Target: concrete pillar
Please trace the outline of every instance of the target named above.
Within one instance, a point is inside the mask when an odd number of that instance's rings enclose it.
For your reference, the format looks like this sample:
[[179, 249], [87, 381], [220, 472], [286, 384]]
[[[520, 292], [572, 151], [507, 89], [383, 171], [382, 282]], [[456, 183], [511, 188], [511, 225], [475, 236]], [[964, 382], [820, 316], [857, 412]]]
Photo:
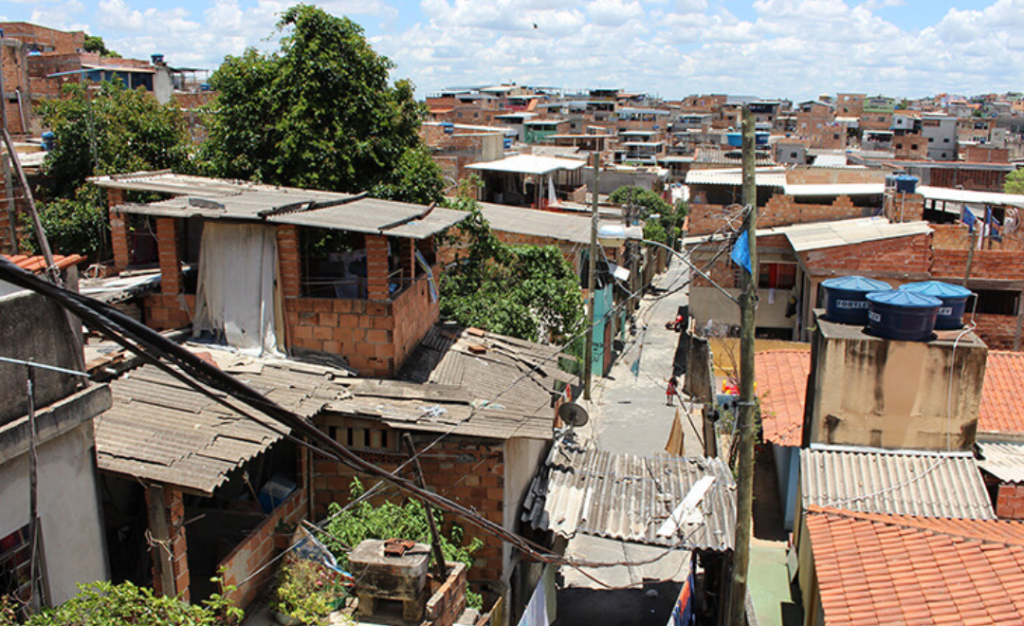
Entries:
[[296, 298], [301, 296], [301, 262], [300, 258], [298, 228], [293, 225], [277, 225], [277, 233], [278, 253], [280, 268], [282, 294], [287, 298]]
[[367, 264], [368, 300], [387, 300], [389, 296], [388, 275], [388, 251], [386, 237], [377, 235], [366, 235], [365, 239], [366, 243]]
[[182, 292], [182, 274], [179, 253], [179, 234], [180, 224], [178, 218], [157, 218], [157, 234], [159, 263], [161, 271], [161, 292], [165, 294], [178, 294]]

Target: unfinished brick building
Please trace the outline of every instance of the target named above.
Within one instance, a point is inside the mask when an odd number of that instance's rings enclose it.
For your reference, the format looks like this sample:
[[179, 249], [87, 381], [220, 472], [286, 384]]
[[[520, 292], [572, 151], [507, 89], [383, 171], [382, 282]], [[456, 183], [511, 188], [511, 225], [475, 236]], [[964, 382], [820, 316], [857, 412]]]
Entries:
[[[194, 334], [208, 333], [237, 347], [339, 356], [346, 365], [363, 376], [393, 376], [439, 315], [436, 287], [438, 273], [433, 236], [467, 217], [469, 213], [371, 199], [358, 195], [313, 191], [171, 174], [143, 173], [97, 178], [94, 183], [108, 189], [115, 270], [137, 267], [160, 268], [161, 290], [144, 298], [143, 317], [148, 326], [160, 330], [193, 325]], [[156, 192], [172, 196], [169, 200], [147, 204], [125, 203], [125, 192]]]

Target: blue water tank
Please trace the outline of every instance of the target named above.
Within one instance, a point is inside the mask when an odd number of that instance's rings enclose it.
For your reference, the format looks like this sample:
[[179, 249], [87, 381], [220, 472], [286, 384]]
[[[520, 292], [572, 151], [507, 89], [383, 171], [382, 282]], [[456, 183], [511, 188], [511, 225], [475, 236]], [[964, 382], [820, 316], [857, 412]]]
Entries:
[[207, 83], [201, 83], [200, 86], [200, 91], [205, 92], [211, 91], [211, 86]]
[[48, 152], [53, 150], [55, 143], [55, 136], [53, 132], [49, 131], [46, 131], [41, 134], [42, 144], [43, 149]]
[[915, 193], [918, 181], [918, 177], [907, 175], [899, 175], [894, 177], [895, 187], [896, 191], [902, 193], [907, 193], [911, 194]]
[[962, 327], [962, 320], [968, 298], [972, 295], [971, 291], [964, 287], [938, 281], [928, 281], [905, 284], [898, 289], [937, 298], [942, 302], [936, 318], [935, 329], [942, 330], [958, 329]]
[[869, 303], [868, 324], [870, 333], [883, 338], [905, 341], [927, 341], [931, 338], [939, 308], [943, 302], [937, 298], [904, 290], [891, 290], [880, 292], [869, 293], [866, 297]]
[[441, 124], [444, 134], [453, 134], [455, 129], [454, 128], [454, 124], [450, 122], [442, 122]]
[[736, 132], [730, 132], [726, 134], [727, 144], [732, 147], [742, 147], [742, 133]]
[[832, 278], [824, 281], [820, 284], [824, 288], [826, 308], [826, 319], [838, 323], [863, 326], [868, 323], [867, 315], [869, 306], [865, 297], [868, 293], [891, 290], [891, 286], [886, 282], [858, 276]]
[[770, 136], [770, 132], [755, 132], [755, 144], [758, 146], [764, 146], [768, 145]]

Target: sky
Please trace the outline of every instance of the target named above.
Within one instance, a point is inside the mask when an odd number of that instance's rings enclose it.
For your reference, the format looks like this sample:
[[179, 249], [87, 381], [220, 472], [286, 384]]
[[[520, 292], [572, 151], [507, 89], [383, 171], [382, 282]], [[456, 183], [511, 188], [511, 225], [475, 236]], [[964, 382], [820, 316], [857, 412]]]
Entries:
[[[420, 98], [450, 86], [480, 86], [505, 82], [570, 89], [616, 88], [674, 99], [701, 92], [802, 100], [843, 91], [914, 98], [940, 93], [973, 94], [1024, 90], [1024, 0], [757, 0], [752, 2], [735, 0], [329, 0], [318, 4], [333, 14], [348, 16], [362, 26], [374, 47], [397, 63], [392, 78], [411, 78]], [[288, 0], [3, 0], [0, 5], [1, 20], [28, 21], [56, 28], [81, 30], [103, 37], [108, 47], [126, 56], [145, 59], [160, 52], [172, 66], [215, 69], [226, 55], [238, 55], [251, 45], [264, 50], [276, 49], [275, 25], [279, 14], [292, 3]]]

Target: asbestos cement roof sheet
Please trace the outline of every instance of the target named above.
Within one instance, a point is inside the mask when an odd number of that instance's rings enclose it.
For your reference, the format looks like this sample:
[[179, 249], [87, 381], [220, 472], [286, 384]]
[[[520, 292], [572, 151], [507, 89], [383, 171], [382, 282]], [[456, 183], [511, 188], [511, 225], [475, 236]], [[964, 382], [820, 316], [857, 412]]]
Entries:
[[972, 204], [1024, 207], [1024, 194], [1010, 194], [994, 192], [985, 192], [923, 185], [919, 185], [915, 191], [927, 200], [932, 200]]
[[148, 204], [129, 203], [118, 206], [120, 212], [161, 217], [220, 219], [277, 223], [419, 239], [425, 238], [444, 230], [468, 217], [468, 213], [446, 209], [368, 198], [363, 194], [352, 194], [263, 185], [249, 182], [181, 175], [165, 172], [141, 172], [133, 174], [97, 177], [89, 180], [100, 187], [171, 194], [173, 198]]
[[575, 171], [585, 166], [586, 162], [582, 160], [567, 159], [530, 155], [519, 155], [495, 161], [476, 163], [467, 165], [465, 169], [523, 174], [530, 175], [545, 175], [560, 171]]
[[575, 215], [486, 203], [479, 203], [480, 209], [484, 217], [490, 224], [493, 230], [530, 236], [550, 238], [580, 244], [590, 244], [591, 218]]
[[857, 218], [856, 219], [793, 225], [758, 231], [758, 237], [782, 234], [786, 236], [795, 252], [837, 247], [873, 241], [920, 235], [932, 232], [927, 222], [922, 221], [898, 223], [893, 223], [882, 217]]
[[814, 445], [801, 451], [800, 466], [802, 507], [819, 506], [873, 513], [966, 519], [995, 519], [995, 514], [977, 463], [971, 453], [959, 452], [894, 451], [868, 448]]
[[[211, 495], [228, 477], [229, 473], [265, 451], [282, 437], [286, 430], [264, 414], [231, 400], [256, 419], [250, 419], [179, 381], [153, 365], [145, 365], [110, 383], [114, 405], [95, 420], [97, 461], [99, 469], [140, 479], [167, 483], [204, 495]], [[280, 359], [246, 360], [244, 364], [222, 364], [222, 368], [287, 408], [308, 419], [330, 403], [348, 395], [347, 389], [336, 381], [347, 376], [342, 371]], [[209, 390], [218, 398], [226, 398], [225, 393]]]
[[805, 196], [871, 196], [875, 195], [882, 196], [885, 192], [885, 183], [847, 183], [845, 184], [786, 184], [783, 189], [786, 195], [797, 197]]
[[[687, 173], [685, 183], [689, 185], [700, 184], [742, 186], [742, 170], [738, 168], [724, 168], [722, 169], [690, 169]], [[768, 187], [783, 188], [786, 183], [786, 174], [784, 168], [764, 168], [755, 170], [755, 182], [758, 187]]]
[[1002, 481], [1018, 483], [1024, 483], [1024, 443], [1012, 442], [988, 442], [978, 441], [977, 445], [981, 458], [977, 461], [981, 469]]
[[[568, 539], [580, 533], [649, 545], [670, 546], [700, 550], [727, 551], [733, 548], [736, 514], [735, 485], [730, 468], [719, 459], [677, 457], [665, 454], [642, 457], [587, 448], [561, 438], [555, 442], [544, 466], [535, 478], [525, 501], [522, 519], [538, 531], [550, 531]], [[671, 536], [658, 536], [659, 529], [700, 481], [708, 477], [713, 479], [703, 496]]]
[[[590, 589], [600, 591], [609, 587], [639, 589], [652, 580], [684, 583], [691, 573], [693, 562], [693, 552], [686, 549], [671, 550], [667, 555], [664, 547], [622, 541], [589, 535], [579, 534], [567, 541], [564, 556], [573, 560], [606, 563], [622, 563], [611, 567], [599, 567], [562, 568], [563, 588]], [[625, 565], [628, 563], [644, 563], [641, 565]]]

